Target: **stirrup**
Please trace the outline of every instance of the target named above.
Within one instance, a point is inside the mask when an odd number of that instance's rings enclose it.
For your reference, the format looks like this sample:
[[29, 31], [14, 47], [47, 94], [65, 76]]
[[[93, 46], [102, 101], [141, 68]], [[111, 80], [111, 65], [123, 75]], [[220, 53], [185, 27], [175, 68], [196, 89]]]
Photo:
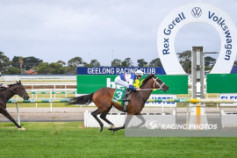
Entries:
[[126, 95], [128, 95], [133, 91], [131, 89], [126, 89]]

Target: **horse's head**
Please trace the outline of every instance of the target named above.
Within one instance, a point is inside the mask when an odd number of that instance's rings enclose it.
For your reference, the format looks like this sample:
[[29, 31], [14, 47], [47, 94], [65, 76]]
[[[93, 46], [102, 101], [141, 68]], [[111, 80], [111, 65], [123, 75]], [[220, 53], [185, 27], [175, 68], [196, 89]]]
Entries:
[[161, 80], [153, 74], [148, 75], [142, 82], [142, 85], [139, 87], [145, 87], [143, 86], [147, 85], [149, 86], [145, 88], [159, 89], [163, 90], [165, 92], [169, 90], [169, 87]]
[[28, 100], [29, 98], [29, 96], [24, 87], [21, 83], [21, 81], [17, 82], [15, 84], [9, 85], [9, 89], [15, 93], [16, 94], [23, 98], [24, 100]]
[[153, 88], [157, 88], [163, 90], [165, 92], [169, 90], [169, 88], [164, 82], [154, 75], [152, 75], [152, 78], [154, 82], [153, 83]]

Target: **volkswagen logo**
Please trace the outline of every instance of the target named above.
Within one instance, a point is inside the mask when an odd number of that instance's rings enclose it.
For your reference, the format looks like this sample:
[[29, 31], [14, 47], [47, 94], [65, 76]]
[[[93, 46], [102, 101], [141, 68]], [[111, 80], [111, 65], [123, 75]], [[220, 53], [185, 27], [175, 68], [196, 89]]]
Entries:
[[191, 12], [193, 16], [194, 17], [198, 18], [199, 17], [202, 15], [202, 11], [201, 8], [197, 7], [194, 7]]

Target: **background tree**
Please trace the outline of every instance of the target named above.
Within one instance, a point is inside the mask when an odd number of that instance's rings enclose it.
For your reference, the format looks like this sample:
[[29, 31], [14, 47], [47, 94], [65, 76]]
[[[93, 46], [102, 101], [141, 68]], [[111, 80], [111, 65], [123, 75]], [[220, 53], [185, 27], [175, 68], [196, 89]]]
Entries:
[[68, 66], [71, 66], [76, 67], [81, 65], [82, 63], [83, 65], [83, 61], [81, 57], [75, 57], [71, 59], [68, 61]]
[[179, 57], [180, 63], [182, 66], [185, 72], [189, 74], [191, 73], [191, 52], [192, 51], [188, 50], [186, 51], [185, 51], [179, 54]]
[[95, 59], [91, 60], [91, 62], [89, 64], [85, 62], [83, 62], [84, 67], [100, 67], [100, 63]]
[[61, 60], [57, 60], [59, 61], [55, 62], [63, 66], [67, 64], [63, 61]]
[[20, 69], [13, 66], [12, 66], [10, 68], [9, 66], [8, 72], [7, 70], [6, 74], [21, 74], [21, 70]]
[[121, 66], [124, 67], [133, 67], [133, 63], [131, 59], [132, 58], [126, 58], [123, 62], [122, 60]]
[[33, 68], [37, 71], [38, 74], [50, 74], [51, 70], [50, 71], [49, 63], [47, 62], [42, 62], [36, 67]]
[[23, 63], [23, 58], [20, 56], [18, 59], [18, 60], [20, 67], [20, 71], [22, 75], [23, 73], [22, 69], [23, 65], [24, 61]]
[[216, 59], [213, 58], [209, 56], [208, 56], [204, 58], [205, 62], [205, 66], [209, 67], [213, 66], [216, 62]]
[[138, 66], [139, 67], [147, 67], [148, 62], [147, 62], [143, 59], [139, 59], [137, 60]]
[[149, 64], [149, 67], [161, 67], [162, 65], [160, 59], [161, 58], [155, 58], [157, 59], [153, 59]]
[[13, 66], [20, 69], [20, 65], [19, 60], [20, 57], [18, 56], [14, 56], [12, 60], [12, 66]]
[[77, 67], [77, 66], [81, 66], [83, 63], [83, 61], [81, 57], [75, 57], [73, 58], [68, 61], [68, 65], [67, 72], [70, 74], [76, 74], [76, 73], [77, 69], [76, 71]]
[[91, 59], [90, 66], [91, 67], [100, 67], [100, 62], [95, 59], [93, 59], [92, 61]]
[[120, 59], [114, 59], [111, 63], [111, 67], [120, 67], [122, 62]]
[[24, 66], [26, 70], [28, 70], [34, 67], [39, 65], [40, 62], [42, 62], [44, 61], [38, 58], [36, 58], [32, 56], [29, 57], [27, 57], [23, 58]]
[[209, 56], [208, 56], [204, 58], [205, 66], [205, 70], [211, 70], [215, 63], [216, 63], [216, 59], [213, 58]]
[[237, 66], [237, 61], [235, 61], [234, 64], [234, 66]]
[[22, 67], [23, 67], [27, 70], [28, 70], [39, 65], [40, 62], [42, 62], [44, 61], [38, 58], [36, 58], [32, 56], [23, 58], [19, 56], [14, 56], [12, 60], [12, 66], [13, 66], [20, 69], [21, 68], [20, 64], [20, 60], [22, 63]]
[[86, 62], [84, 62], [81, 64], [85, 67], [90, 67], [90, 64]]
[[63, 67], [60, 63], [51, 63], [49, 64], [50, 74], [64, 74], [65, 73], [65, 69]]
[[4, 53], [0, 51], [0, 71], [2, 74], [8, 71], [9, 67], [10, 67], [11, 63], [8, 57], [4, 55]]

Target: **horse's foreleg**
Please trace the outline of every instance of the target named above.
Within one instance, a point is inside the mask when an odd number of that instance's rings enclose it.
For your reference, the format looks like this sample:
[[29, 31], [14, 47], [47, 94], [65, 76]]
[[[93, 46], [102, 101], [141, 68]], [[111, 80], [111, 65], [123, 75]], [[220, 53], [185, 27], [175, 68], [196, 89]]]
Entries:
[[134, 128], [138, 128], [145, 124], [146, 122], [145, 118], [143, 117], [144, 116], [139, 113], [138, 115], [135, 115], [137, 118], [141, 120], [141, 123], [135, 126], [134, 127]]
[[104, 126], [100, 119], [97, 117], [97, 115], [103, 113], [99, 110], [101, 109], [98, 109], [94, 111], [90, 114], [96, 119], [97, 123], [98, 122], [100, 126], [100, 133], [103, 129], [103, 125]]
[[17, 128], [21, 129], [21, 126], [17, 123], [16, 122], [6, 110], [7, 109], [5, 109], [1, 107], [0, 108], [0, 113], [1, 113], [11, 121], [17, 126]]
[[112, 107], [112, 105], [107, 111], [103, 112], [102, 113], [100, 116], [100, 118], [104, 120], [106, 122], [112, 127], [110, 128], [114, 128], [114, 124], [107, 119], [106, 117], [108, 113]]

